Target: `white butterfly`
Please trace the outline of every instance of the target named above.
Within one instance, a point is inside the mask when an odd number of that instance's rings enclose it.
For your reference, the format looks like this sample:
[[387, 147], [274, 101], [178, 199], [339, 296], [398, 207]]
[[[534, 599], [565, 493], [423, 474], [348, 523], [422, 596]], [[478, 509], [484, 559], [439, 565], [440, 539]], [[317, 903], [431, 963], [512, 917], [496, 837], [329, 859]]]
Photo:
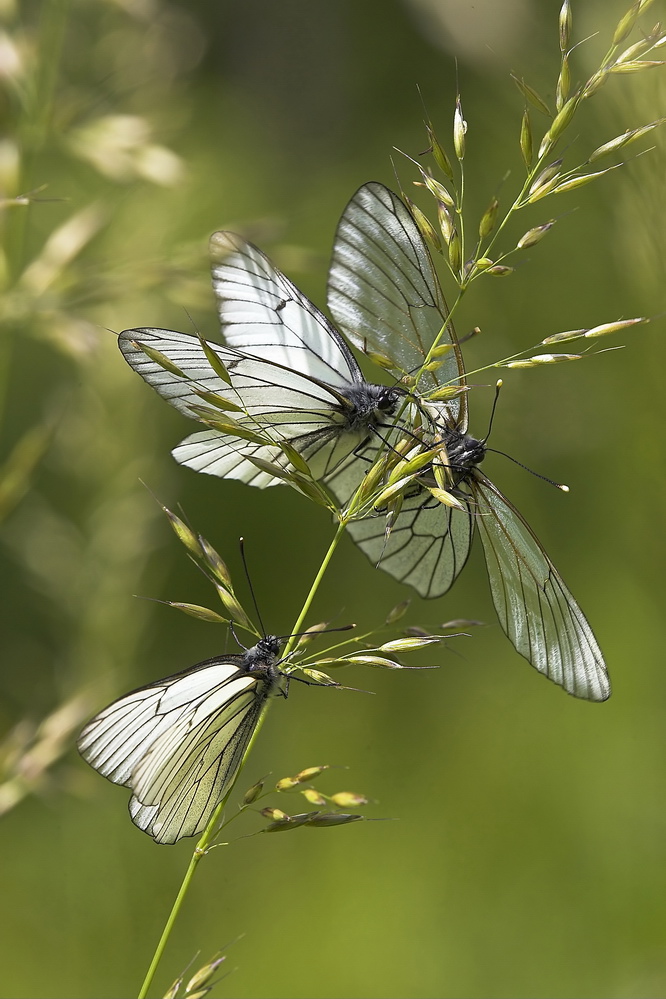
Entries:
[[[359, 482], [366, 465], [356, 456], [371, 436], [395, 410], [401, 396], [399, 390], [367, 382], [344, 339], [309, 300], [258, 249], [232, 233], [218, 232], [212, 236], [213, 278], [225, 345], [208, 344], [225, 366], [231, 378], [231, 386], [215, 373], [198, 338], [173, 331], [151, 328], [124, 330], [118, 343], [128, 363], [172, 405], [189, 417], [198, 418], [196, 407], [202, 407], [201, 391], [213, 392], [243, 409], [248, 415], [231, 414], [245, 429], [268, 433], [272, 440], [287, 440], [308, 462], [315, 477], [324, 479], [349, 455]], [[172, 451], [177, 461], [195, 470], [264, 487], [280, 481], [247, 460], [248, 456], [284, 465], [286, 460], [280, 448], [252, 442], [210, 428], [187, 438]], [[174, 373], [140, 349], [142, 344], [159, 351], [183, 374]]]
[[[584, 615], [526, 521], [478, 467], [486, 452], [483, 443], [468, 435], [467, 397], [464, 393], [444, 403], [425, 405], [448, 455], [441, 469], [464, 507], [463, 511], [435, 502], [429, 492], [418, 485], [406, 496], [388, 537], [383, 516], [350, 523], [351, 536], [373, 562], [426, 597], [439, 597], [449, 589], [467, 560], [475, 525], [481, 536], [494, 603], [502, 628], [517, 649], [534, 667], [574, 696], [600, 701], [610, 697], [610, 685], [601, 651]], [[357, 347], [387, 356], [398, 372], [412, 373], [421, 368], [437, 335], [444, 330], [440, 343], [450, 348], [438, 370], [425, 372], [419, 386], [422, 392], [440, 385], [465, 386], [463, 359], [427, 247], [408, 209], [396, 195], [378, 182], [361, 186], [343, 213], [337, 230], [329, 278], [328, 307], [338, 327]], [[331, 488], [344, 500], [354, 482], [343, 462], [331, 478]]]
[[277, 664], [281, 641], [274, 636], [267, 636], [245, 652], [214, 657], [164, 679], [132, 691], [105, 708], [86, 725], [77, 741], [80, 753], [90, 765], [109, 780], [132, 789], [129, 811], [134, 823], [160, 843], [171, 844], [184, 837], [201, 834], [235, 778], [267, 699], [277, 690], [282, 673]]

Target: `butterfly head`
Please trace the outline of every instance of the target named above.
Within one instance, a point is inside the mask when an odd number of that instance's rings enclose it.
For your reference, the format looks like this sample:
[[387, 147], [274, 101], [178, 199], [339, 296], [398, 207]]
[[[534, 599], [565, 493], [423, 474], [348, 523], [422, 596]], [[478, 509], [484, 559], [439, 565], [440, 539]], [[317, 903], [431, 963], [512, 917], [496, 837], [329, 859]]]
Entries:
[[278, 637], [273, 635], [269, 635], [260, 639], [254, 647], [248, 649], [245, 654], [246, 664], [249, 670], [266, 668], [273, 665], [279, 654], [282, 643]]
[[401, 394], [394, 388], [363, 382], [356, 384], [349, 385], [344, 394], [346, 406], [345, 416], [347, 424], [347, 429], [352, 430], [377, 425], [383, 417], [392, 415], [396, 408]]
[[464, 478], [475, 467], [484, 460], [486, 453], [486, 447], [484, 442], [471, 436], [446, 427], [443, 434], [450, 467]]
[[372, 388], [379, 390], [376, 401], [376, 408], [381, 414], [392, 415], [396, 408], [401, 393], [397, 389], [383, 386], [372, 386]]

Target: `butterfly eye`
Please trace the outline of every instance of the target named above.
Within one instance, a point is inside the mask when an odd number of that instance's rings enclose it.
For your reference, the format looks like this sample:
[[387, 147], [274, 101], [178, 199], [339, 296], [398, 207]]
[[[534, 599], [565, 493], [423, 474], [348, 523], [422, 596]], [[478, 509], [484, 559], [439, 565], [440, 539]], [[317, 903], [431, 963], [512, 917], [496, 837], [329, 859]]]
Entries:
[[380, 394], [377, 403], [377, 408], [384, 413], [392, 413], [396, 406], [398, 397], [393, 389], [387, 389]]

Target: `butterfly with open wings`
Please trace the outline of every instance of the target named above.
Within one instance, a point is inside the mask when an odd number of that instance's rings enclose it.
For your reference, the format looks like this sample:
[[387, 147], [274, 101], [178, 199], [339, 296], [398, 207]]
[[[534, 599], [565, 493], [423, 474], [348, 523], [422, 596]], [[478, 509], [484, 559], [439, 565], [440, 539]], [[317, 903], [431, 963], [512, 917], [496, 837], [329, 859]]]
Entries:
[[[463, 392], [444, 403], [422, 404], [435, 426], [434, 440], [440, 440], [446, 458], [438, 461], [463, 509], [434, 502], [425, 485], [434, 468], [422, 472], [424, 483], [407, 494], [388, 534], [382, 517], [361, 519], [348, 525], [354, 540], [374, 563], [427, 598], [446, 594], [468, 559], [475, 525], [481, 537], [495, 608], [502, 628], [519, 653], [540, 672], [578, 698], [602, 701], [610, 697], [610, 684], [601, 650], [583, 613], [531, 529], [519, 513], [478, 467], [485, 455], [485, 443], [469, 435], [467, 396]], [[424, 373], [420, 386], [425, 396], [436, 386], [465, 387], [465, 372], [462, 356], [430, 254], [410, 211], [399, 197], [378, 182], [363, 185], [348, 204], [338, 225], [329, 277], [328, 306], [337, 326], [357, 348], [389, 357], [396, 371], [409, 374], [421, 370], [435, 341], [450, 348], [441, 367]], [[332, 479], [331, 487], [344, 501], [352, 483], [342, 462]]]
[[[129, 365], [172, 405], [189, 417], [200, 419], [206, 392], [225, 399], [242, 429], [261, 438], [254, 443], [214, 428], [190, 435], [172, 451], [177, 461], [195, 470], [261, 487], [273, 486], [280, 481], [251, 460], [289, 466], [279, 442], [286, 441], [309, 463], [313, 477], [324, 480], [346, 458], [360, 480], [367, 465], [359, 456], [368, 440], [391, 418], [401, 397], [400, 389], [368, 383], [347, 344], [330, 322], [257, 248], [233, 233], [219, 232], [212, 236], [213, 278], [225, 344], [203, 343], [195, 336], [163, 329], [141, 328], [122, 331], [118, 344]], [[211, 366], [206, 349], [220, 359], [229, 375], [229, 384]], [[155, 351], [169, 362], [165, 367]], [[263, 443], [267, 436], [275, 445]]]

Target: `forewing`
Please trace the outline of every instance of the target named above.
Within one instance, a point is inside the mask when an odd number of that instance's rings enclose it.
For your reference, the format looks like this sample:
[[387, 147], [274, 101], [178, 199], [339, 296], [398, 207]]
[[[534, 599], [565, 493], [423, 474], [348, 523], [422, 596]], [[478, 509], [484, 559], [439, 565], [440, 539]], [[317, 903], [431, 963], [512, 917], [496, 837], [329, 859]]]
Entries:
[[[269, 435], [272, 440], [287, 440], [307, 459], [313, 461], [312, 470], [315, 477], [320, 477], [361, 443], [364, 433], [343, 432], [344, 417], [338, 406], [338, 396], [308, 376], [262, 358], [248, 355], [208, 342], [208, 346], [218, 355], [231, 375], [233, 388], [213, 371], [198, 338], [173, 331], [145, 328], [124, 331], [119, 338], [119, 346], [129, 364], [169, 403], [190, 418], [201, 419], [195, 407], [212, 407], [199, 392], [213, 392], [243, 409], [249, 415], [243, 416], [234, 410], [229, 414], [249, 430]], [[177, 461], [195, 470], [222, 477], [234, 478], [259, 487], [277, 484], [277, 480], [246, 460], [247, 454], [285, 465], [281, 449], [249, 443], [241, 438], [226, 435], [216, 430], [208, 430], [189, 436], [172, 452]], [[164, 355], [179, 371], [170, 370], [141, 349], [141, 344]], [[224, 409], [217, 414], [224, 419]]]
[[[338, 404], [338, 396], [303, 373], [304, 369], [290, 369], [267, 359], [227, 348], [208, 341], [207, 346], [215, 352], [228, 370], [233, 384], [227, 384], [213, 370], [197, 337], [163, 329], [141, 328], [123, 331], [119, 336], [119, 347], [131, 367], [169, 403], [191, 418], [198, 418], [192, 407], [206, 405], [199, 391], [214, 392], [246, 411], [260, 424], [290, 424], [294, 419], [318, 422], [328, 419], [332, 408]], [[141, 344], [161, 352], [183, 375], [164, 367], [141, 349]]]
[[[429, 251], [411, 214], [400, 198], [382, 184], [371, 182], [362, 186], [348, 204], [340, 220], [335, 239], [328, 286], [328, 305], [335, 322], [356, 347], [388, 357], [403, 373], [412, 373], [421, 367], [436, 337], [445, 329], [438, 343], [452, 347], [437, 371], [425, 373], [420, 387], [430, 390], [441, 384], [463, 385], [465, 380], [462, 357]], [[464, 431], [466, 424], [466, 403], [463, 395], [448, 402], [452, 415]]]
[[535, 668], [574, 696], [597, 701], [606, 700], [610, 695], [610, 683], [601, 651], [584, 615], [536, 537], [518, 512], [486, 477], [476, 470], [470, 484], [476, 505], [476, 522], [483, 545], [494, 603], [502, 628], [516, 648]]
[[229, 346], [306, 374], [337, 388], [363, 380], [359, 367], [344, 340], [318, 309], [271, 262], [258, 248], [230, 232], [213, 233], [210, 243], [213, 282], [224, 339]]
[[135, 823], [160, 843], [170, 843], [203, 830], [216, 806], [233, 780], [270, 688], [270, 681], [242, 669], [243, 656], [217, 657], [187, 671], [126, 695], [98, 714], [84, 729], [79, 739], [79, 751], [93, 767], [113, 782], [130, 787], [133, 791], [130, 812]]

